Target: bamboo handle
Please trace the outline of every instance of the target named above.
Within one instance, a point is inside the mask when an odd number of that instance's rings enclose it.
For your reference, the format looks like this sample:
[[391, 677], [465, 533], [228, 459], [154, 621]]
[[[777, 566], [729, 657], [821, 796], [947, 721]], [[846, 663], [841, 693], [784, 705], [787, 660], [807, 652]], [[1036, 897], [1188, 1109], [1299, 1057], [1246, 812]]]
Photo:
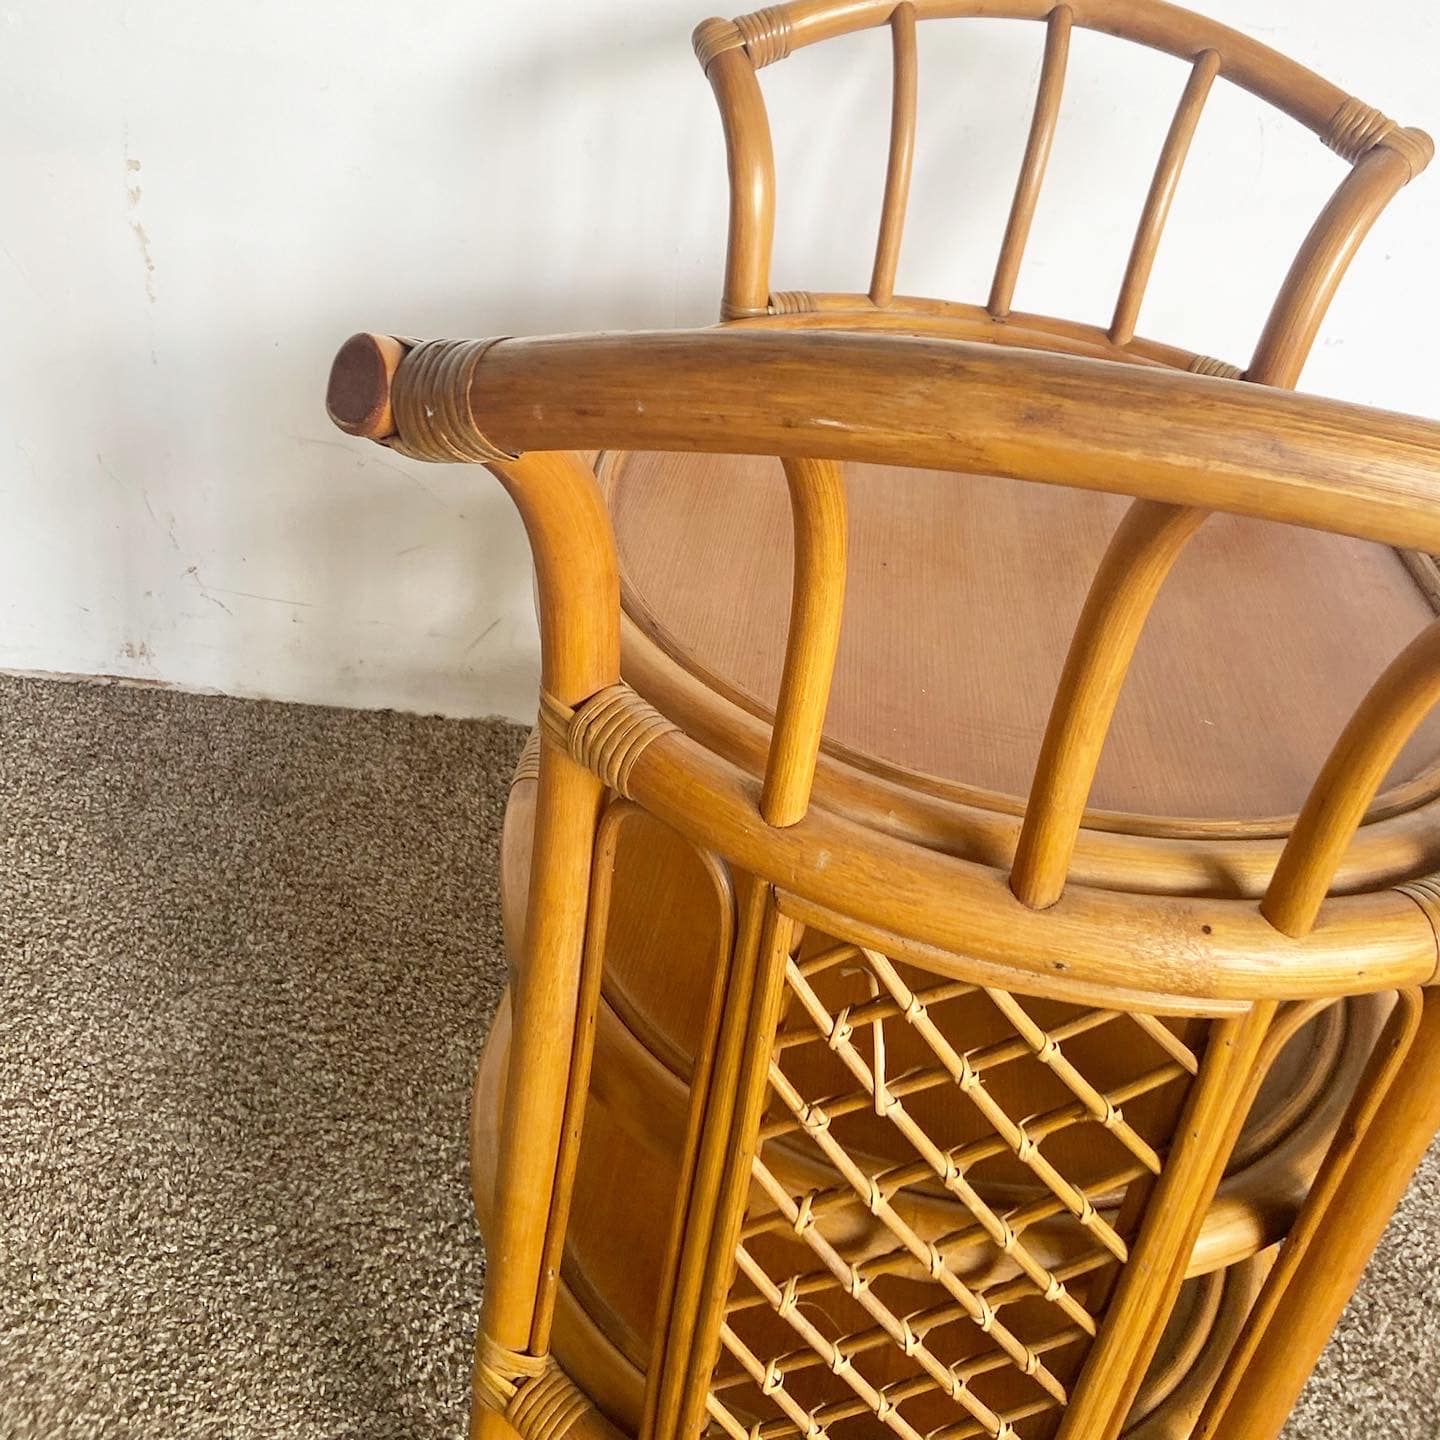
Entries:
[[391, 401], [392, 384], [396, 372], [409, 347], [395, 337], [358, 332], [343, 343], [332, 364], [327, 388], [326, 405], [330, 419], [341, 430], [360, 437], [379, 441], [395, 433], [396, 428]]

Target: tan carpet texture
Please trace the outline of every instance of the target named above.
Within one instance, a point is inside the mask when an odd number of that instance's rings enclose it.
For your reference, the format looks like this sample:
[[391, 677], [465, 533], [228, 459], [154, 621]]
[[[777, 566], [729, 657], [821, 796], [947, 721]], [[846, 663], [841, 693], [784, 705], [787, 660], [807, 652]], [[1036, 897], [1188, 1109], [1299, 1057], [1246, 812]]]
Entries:
[[[495, 870], [505, 787], [524, 732], [501, 722], [457, 722], [41, 681], [0, 679], [0, 1440], [68, 1440], [72, 1437], [462, 1437], [466, 1425], [469, 1346], [483, 1282], [483, 1258], [469, 1210], [464, 1137], [469, 1078], [503, 979]], [[1440, 1152], [1431, 1152], [1287, 1432], [1287, 1440], [1433, 1440], [1440, 1435]]]

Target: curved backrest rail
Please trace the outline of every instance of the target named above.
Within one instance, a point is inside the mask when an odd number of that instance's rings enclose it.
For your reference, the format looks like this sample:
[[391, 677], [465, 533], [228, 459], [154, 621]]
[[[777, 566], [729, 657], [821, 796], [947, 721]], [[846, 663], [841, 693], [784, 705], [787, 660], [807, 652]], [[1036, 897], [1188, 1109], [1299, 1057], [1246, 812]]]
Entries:
[[[1220, 74], [1304, 125], [1345, 158], [1352, 160], [1383, 138], [1390, 120], [1315, 72], [1236, 29], [1162, 0], [1065, 0], [1076, 25], [1139, 44], [1190, 62], [1203, 50], [1214, 49], [1223, 57]], [[757, 70], [824, 40], [888, 24], [895, 7], [894, 0], [793, 0], [739, 17], [733, 23]], [[1046, 21], [1057, 0], [913, 0], [917, 20], [983, 18]]]
[[761, 815], [769, 825], [784, 827], [801, 820], [807, 808], [818, 758], [842, 620], [846, 573], [846, 497], [840, 467], [832, 460], [796, 459], [784, 460], [794, 525], [794, 562], [791, 610], [783, 670], [761, 797]]
[[890, 26], [895, 51], [890, 149], [880, 230], [868, 294], [849, 296], [850, 308], [895, 306], [895, 276], [910, 178], [915, 126], [916, 22], [971, 17], [1040, 21], [1047, 25], [1044, 62], [1026, 148], [986, 308], [993, 320], [1009, 318], [1018, 274], [1053, 141], [1072, 26], [1081, 26], [1166, 53], [1190, 63], [1191, 70], [1148, 192], [1108, 334], [1119, 347], [1131, 343], [1158, 244], [1201, 110], [1215, 78], [1227, 79], [1302, 124], [1355, 168], [1322, 209], [1275, 300], [1245, 378], [1271, 384], [1293, 386], [1345, 269], [1381, 209], [1431, 158], [1434, 146], [1423, 132], [1404, 128], [1317, 74], [1236, 30], [1157, 0], [903, 0], [793, 0], [729, 20], [706, 20], [695, 32], [696, 48], [718, 99], [730, 162], [730, 239], [721, 311], [727, 320], [805, 309], [803, 292], [771, 294], [769, 273], [774, 229], [774, 167], [768, 122], [755, 71], [809, 45], [867, 28]]
[[1028, 907], [1041, 910], [1055, 903], [1062, 894], [1098, 762], [1135, 647], [1160, 588], [1183, 547], [1207, 516], [1204, 510], [1137, 499], [1121, 521], [1094, 576], [1075, 631], [1049, 717], [1023, 821], [1010, 880], [1012, 892]]
[[1263, 915], [1282, 933], [1297, 938], [1310, 932], [1345, 851], [1373, 797], [1413, 731], [1440, 699], [1440, 620], [1426, 627], [1390, 664], [1354, 712], [1313, 785], [1284, 848], [1260, 908]]
[[987, 306], [990, 315], [1000, 319], [1009, 314], [1020, 267], [1053, 142], [1068, 62], [1073, 13], [1068, 5], [1059, 5], [1048, 15], [1045, 48], [1029, 134]]
[[1208, 48], [1197, 57], [1171, 123], [1144, 206], [1111, 323], [1110, 338], [1117, 344], [1127, 344], [1134, 336], [1137, 319], [1152, 270], [1159, 242], [1198, 122], [1220, 66], [1219, 52]]
[[[1059, 484], [1277, 520], [1414, 549], [1440, 551], [1440, 423], [1338, 402], [1185, 373], [951, 340], [853, 332], [817, 333], [723, 327], [709, 330], [510, 339], [491, 345], [452, 398], [469, 434], [502, 451], [628, 449], [754, 454], [905, 465]], [[427, 404], [443, 412], [438, 382], [431, 379]]]
[[[582, 664], [613, 674], [609, 627], [619, 603], [608, 579], [609, 527], [577, 460], [550, 452], [608, 447], [759, 453], [890, 462], [916, 456], [926, 466], [993, 473], [996, 461], [1018, 477], [1156, 492], [1148, 497], [1264, 515], [1440, 550], [1440, 425], [1259, 387], [993, 347], [864, 335], [790, 335], [724, 329], [701, 332], [502, 341], [488, 346], [476, 365], [440, 372], [404, 354], [392, 373], [383, 357], [404, 349], [361, 335], [344, 346], [331, 376], [330, 411], [339, 427], [431, 459], [454, 460], [454, 450], [527, 452], [503, 465], [528, 509], [551, 517], [532, 532], [537, 548], [593, 566], [595, 616], [577, 605], [548, 631], [566, 669], [548, 671], [547, 686], [588, 684]], [[1305, 935], [1283, 937], [1251, 901], [1128, 894], [1079, 884], [1043, 914], [1018, 903], [998, 867], [908, 842], [815, 805], [793, 826], [761, 824], [751, 776], [668, 726], [634, 754], [625, 789], [666, 825], [808, 905], [848, 915], [851, 930], [886, 953], [946, 972], [944, 955], [964, 955], [993, 984], [1035, 992], [1178, 1013], [1230, 1013], [1257, 999], [1328, 997], [1435, 979], [1436, 934], [1420, 905], [1393, 890], [1336, 897]], [[415, 425], [427, 417], [445, 430], [395, 434], [386, 424]], [[570, 647], [562, 631], [571, 626], [604, 642]], [[552, 742], [547, 758], [568, 760]]]
[[896, 7], [891, 20], [893, 43], [892, 113], [885, 190], [869, 295], [874, 305], [888, 305], [893, 297], [913, 164], [917, 98], [917, 54], [914, 5], [907, 0]]

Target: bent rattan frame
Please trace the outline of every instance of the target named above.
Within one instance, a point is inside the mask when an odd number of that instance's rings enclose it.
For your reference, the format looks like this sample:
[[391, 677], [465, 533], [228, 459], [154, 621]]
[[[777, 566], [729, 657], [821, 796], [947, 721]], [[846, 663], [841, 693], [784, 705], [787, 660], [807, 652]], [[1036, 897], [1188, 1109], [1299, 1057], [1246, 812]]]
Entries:
[[[518, 503], [535, 554], [541, 607], [543, 700], [534, 850], [477, 1369], [476, 1433], [603, 1434], [611, 1427], [556, 1367], [548, 1349], [591, 1056], [606, 901], [591, 877], [609, 794], [646, 809], [737, 872], [738, 927], [693, 1080], [684, 1202], [674, 1221], [662, 1358], [646, 1381], [646, 1435], [694, 1434], [708, 1415], [729, 1433], [814, 1435], [865, 1412], [903, 1436], [1024, 1435], [1055, 1421], [1066, 1440], [1114, 1436], [1130, 1405], [1244, 1113], [1297, 1001], [1384, 990], [1400, 996], [1385, 1037], [1247, 1327], [1198, 1433], [1234, 1440], [1274, 1434], [1440, 1113], [1427, 1062], [1440, 1033], [1433, 879], [1334, 895], [1333, 875], [1395, 753], [1440, 691], [1440, 623], [1421, 633], [1364, 700], [1315, 785], [1261, 901], [1124, 892], [1065, 882], [1089, 784], [1133, 643], [1193, 511], [1230, 510], [1412, 547], [1440, 544], [1440, 425], [1203, 377], [933, 339], [726, 330], [431, 345], [356, 337], [337, 358], [330, 408], [341, 426], [427, 459], [481, 456]], [[1115, 537], [1076, 632], [1009, 873], [893, 837], [809, 801], [844, 591], [844, 488], [838, 462], [858, 459], [955, 471], [957, 485], [991, 473], [1139, 496]], [[593, 473], [576, 452], [612, 447], [778, 454], [796, 513], [797, 581], [781, 696], [762, 785], [685, 735], [621, 682], [615, 546]], [[993, 1138], [1050, 1191], [1043, 1219], [1072, 1222], [1100, 1244], [1047, 1260], [1024, 1236], [1037, 1217], [998, 1213], [979, 1193], [967, 1199], [979, 1236], [1019, 1270], [991, 1295], [950, 1270], [941, 1242], [910, 1231], [879, 1177], [848, 1171], [825, 1098], [795, 1091], [781, 1060], [798, 1015], [844, 1064], [866, 1100], [901, 1129], [935, 1179], [964, 1195], [966, 1160], [913, 1126], [883, 1066], [881, 1028], [898, 1024], [923, 1036], [941, 1070], [985, 1113]], [[891, 1235], [897, 1258], [944, 1289], [940, 1311], [994, 1342], [962, 1362], [937, 1357], [914, 1320], [881, 1303], [816, 1222], [816, 1204], [776, 1183], [759, 1146], [762, 1117], [777, 1100]], [[1066, 1060], [1067, 1031], [1035, 1024], [1028, 997], [1053, 997], [1107, 1016], [1123, 1011], [1166, 1050], [1164, 1082], [1181, 1085], [1173, 1128], [1154, 1138], [1126, 1135], [1121, 1101], [1152, 1081], [1101, 1090]], [[1052, 1118], [1015, 1116], [984, 1100], [983, 1057], [953, 1049], [925, 1015], [958, 988], [987, 995], [1012, 1028], [1014, 1055], [1047, 1067], [1073, 1097]], [[870, 1318], [842, 1337], [812, 1333], [794, 1288], [752, 1252], [758, 1192]], [[1140, 1171], [1086, 1190], [1047, 1164], [1044, 1137], [1075, 1119], [1121, 1138]], [[873, 987], [873, 1001], [839, 1014], [815, 994], [793, 945], [801, 925], [841, 938]], [[796, 1333], [795, 1355], [758, 1355], [733, 1317], [759, 1303]], [[851, 1399], [796, 1402], [786, 1384], [807, 1349]], [[1066, 1327], [1032, 1341], [1001, 1318], [1016, 1292], [1059, 1313]], [[730, 1409], [722, 1347], [779, 1417], [745, 1422]], [[1007, 1412], [977, 1394], [998, 1367], [1036, 1385], [1033, 1401]], [[875, 1335], [921, 1372], [891, 1390], [865, 1374]], [[1209, 1018], [1202, 1051], [1178, 1041], [1165, 1015]], [[906, 1405], [962, 1405], [964, 1417], [919, 1429]], [[1050, 1367], [1078, 1326], [1085, 1354], [1072, 1381]], [[1118, 1209], [1097, 1197], [1120, 1185]]]
[[[1242, 368], [1137, 336], [1138, 317], [1175, 190], [1214, 81], [1237, 83], [1307, 126], [1352, 165], [1295, 256], [1244, 378], [1292, 387], [1348, 262], [1381, 209], [1431, 159], [1431, 142], [1245, 36], [1155, 0], [800, 0], [697, 29], [695, 46], [721, 108], [730, 169], [730, 230], [722, 311], [732, 334], [421, 344], [357, 337], [337, 365], [331, 408], [343, 426], [425, 458], [489, 463], [523, 511], [538, 569], [544, 658], [534, 848], [491, 1222], [491, 1275], [477, 1350], [474, 1431], [549, 1440], [612, 1428], [549, 1354], [600, 992], [615, 837], [628, 806], [651, 811], [735, 881], [735, 915], [691, 1081], [687, 1145], [640, 1435], [694, 1435], [708, 1422], [737, 1440], [848, 1439], [857, 1420], [911, 1440], [1114, 1436], [1132, 1406], [1252, 1096], [1287, 1038], [1333, 996], [1384, 991], [1399, 997], [1379, 1048], [1195, 1432], [1235, 1440], [1275, 1433], [1439, 1111], [1419, 1073], [1440, 1018], [1421, 988], [1436, 977], [1436, 840], [1424, 806], [1387, 796], [1389, 824], [1371, 802], [1402, 741], [1440, 692], [1440, 629], [1427, 631], [1398, 659], [1357, 712], [1298, 819], [1230, 848], [1235, 898], [1186, 898], [1176, 873], [1198, 860], [1133, 833], [1110, 842], [1085, 804], [1107, 727], [1145, 617], [1174, 560], [1213, 508], [1286, 520], [1426, 550], [1440, 549], [1435, 426], [1132, 370], [1097, 372], [1074, 354], [1238, 379]], [[845, 592], [845, 459], [867, 459], [1113, 490], [1136, 497], [1101, 566], [1075, 633], [1023, 814], [991, 825], [989, 852], [957, 857], [925, 829], [926, 795], [890, 784], [883, 806], [849, 805], [861, 787], [820, 767], [818, 753]], [[795, 523], [795, 589], [780, 697], [771, 727], [706, 706], [700, 744], [621, 681], [618, 568], [602, 500], [574, 449], [760, 451], [783, 459]], [[988, 300], [983, 307], [895, 295], [917, 120], [918, 21], [972, 15], [1043, 21], [1046, 45], [1030, 132]], [[1158, 159], [1109, 327], [1016, 313], [1012, 303], [1060, 109], [1072, 27], [1087, 26], [1176, 55], [1192, 67]], [[894, 58], [890, 144], [875, 261], [866, 293], [771, 292], [775, 167], [756, 70], [833, 34], [888, 25]], [[1094, 1080], [1066, 1046], [1123, 1024], [1154, 1054], [1132, 1074]], [[846, 1123], [861, 1109], [884, 1118], [916, 1160], [874, 1172], [846, 1148]], [[953, 1087], [989, 1128], [959, 1147], [906, 1106], [936, 1086]], [[1046, 1148], [1078, 1128], [1119, 1146], [1116, 1169], [1082, 1182]], [[943, 1020], [948, 1003], [986, 996], [1009, 1038], [959, 1049]], [[1044, 1114], [1012, 1114], [1003, 1100], [1006, 1067], [1034, 1065], [1060, 1089]], [[799, 1190], [766, 1146], [781, 1135], [814, 1145], [832, 1188]], [[915, 1228], [911, 1188], [938, 1184], [968, 1220], [940, 1236]], [[968, 345], [782, 332], [887, 329], [1062, 352], [1014, 358]], [[1027, 1203], [1005, 1206], [971, 1175], [1008, 1156], [1039, 1187]], [[818, 1047], [843, 1068], [825, 1094], [810, 1093], [789, 1058]], [[1170, 1127], [1141, 1135], [1124, 1110], [1168, 1095]], [[1038, 1023], [1029, 996], [1069, 1001], [1068, 1019]], [[924, 1042], [919, 1067], [893, 1071], [891, 1043]], [[808, 958], [795, 947], [806, 926], [839, 942]], [[846, 1246], [858, 1214], [873, 1227], [868, 1259]], [[840, 1005], [836, 977], [869, 993]]]
[[[1434, 144], [1423, 131], [1405, 127], [1307, 68], [1236, 30], [1160, 0], [829, 0], [793, 0], [729, 20], [707, 19], [694, 32], [695, 51], [714, 91], [724, 127], [730, 185], [728, 247], [721, 311], [724, 320], [782, 325], [904, 328], [1162, 365], [1289, 388], [1295, 384], [1337, 287], [1371, 225], [1398, 191], [1427, 166]], [[1236, 84], [1306, 127], [1351, 166], [1319, 213], [1293, 260], [1248, 363], [1244, 367], [1137, 336], [1137, 323], [1170, 210], [1207, 99], [1217, 79]], [[1039, 22], [1045, 26], [1045, 48], [1032, 119], [989, 295], [983, 306], [896, 295], [895, 284], [904, 233], [916, 133], [919, 62], [917, 27], [927, 21], [970, 17]], [[1013, 299], [1059, 119], [1072, 29], [1091, 29], [1174, 56], [1191, 64], [1140, 212], [1132, 246], [1110, 323], [1103, 327], [1013, 311]], [[893, 57], [890, 135], [882, 205], [870, 284], [864, 292], [771, 291], [770, 274], [775, 222], [775, 166], [769, 120], [756, 72], [801, 49], [839, 35], [888, 26]]]

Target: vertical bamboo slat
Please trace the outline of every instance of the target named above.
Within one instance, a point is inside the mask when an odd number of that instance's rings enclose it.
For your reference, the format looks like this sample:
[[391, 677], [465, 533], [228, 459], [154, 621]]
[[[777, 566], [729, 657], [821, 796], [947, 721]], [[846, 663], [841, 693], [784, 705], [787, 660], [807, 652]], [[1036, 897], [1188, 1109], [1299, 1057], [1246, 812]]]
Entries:
[[987, 306], [989, 313], [999, 320], [1009, 314], [1018, 275], [1053, 142], [1066, 73], [1073, 16], [1069, 6], [1061, 4], [1051, 11], [1048, 18], [1044, 54], [1030, 130]]
[[1440, 1123], [1440, 1085], [1435, 1084], [1434, 1057], [1440, 1050], [1440, 991], [1427, 989], [1416, 1036], [1382, 1106], [1360, 1140], [1313, 1231], [1307, 1232], [1307, 1258], [1287, 1286], [1223, 1414], [1200, 1433], [1208, 1440], [1271, 1440], [1278, 1433], [1361, 1276], [1387, 1222]]
[[1139, 1387], [1183, 1280], [1186, 1264], [1243, 1114], [1241, 1106], [1276, 1006], [1264, 1001], [1240, 1018], [1215, 1022], [1200, 1071], [1176, 1130], [1176, 1139], [1146, 1210], [1147, 1217], [1106, 1314], [1105, 1324], [1076, 1385], [1055, 1440], [1115, 1440]]
[[532, 1354], [544, 1354], [550, 1349], [550, 1336], [571, 1203], [594, 1050], [596, 1011], [600, 997], [605, 942], [620, 826], [627, 801], [608, 808], [600, 820], [594, 844], [590, 894], [580, 973], [569, 1074], [565, 1089], [564, 1120], [529, 1346]]
[[884, 197], [869, 295], [873, 304], [883, 307], [893, 299], [912, 170], [916, 124], [918, 58], [917, 54], [915, 6], [906, 0], [895, 8], [891, 21], [893, 52], [892, 115]]
[[1220, 67], [1221, 57], [1214, 49], [1207, 49], [1197, 56], [1165, 140], [1139, 222], [1109, 332], [1112, 341], [1123, 346], [1134, 338], [1136, 323], [1173, 198], [1202, 111]]
[[703, 1279], [693, 1294], [693, 1344], [678, 1357], [673, 1346], [669, 1354], [682, 1365], [677, 1427], [671, 1434], [698, 1435], [704, 1428], [710, 1380], [719, 1354], [721, 1321], [734, 1270], [736, 1248], [751, 1180], [751, 1162], [758, 1145], [758, 1130], [767, 1092], [771, 1037], [779, 1020], [785, 969], [796, 926], [779, 911], [773, 889], [756, 883], [755, 903], [758, 907], [759, 935], [753, 954], [737, 956], [737, 964], [749, 966], [752, 976], [747, 1006], [735, 1047], [727, 1050], [715, 1077], [732, 1101], [727, 1126], [709, 1133], [710, 1146], [720, 1148], [713, 1221], [706, 1231], [694, 1230], [691, 1239], [705, 1259]]
[[481, 1329], [487, 1340], [514, 1352], [529, 1352], [563, 1127], [589, 881], [591, 850], [603, 792], [601, 781], [543, 735], [530, 894], [526, 917], [525, 956], [514, 991], [513, 1045], [507, 1081], [499, 1168], [496, 1181], [495, 1232], [489, 1247], [490, 1278], [484, 1296]]
[[708, 1241], [713, 1229], [729, 1156], [729, 1142], [736, 1104], [737, 1077], [744, 1066], [757, 964], [771, 901], [769, 888], [751, 877], [737, 877], [737, 936], [713, 1035], [714, 1057], [708, 1086], [697, 1102], [704, 1106], [674, 1284], [655, 1390], [652, 1433], [656, 1436], [674, 1435], [685, 1396], [685, 1385], [697, 1339], [698, 1312], [712, 1258]]
[[[525, 962], [514, 993], [514, 1040], [503, 1121], [491, 1283], [486, 1285], [481, 1338], [520, 1353], [530, 1346], [564, 1122], [589, 888], [590, 861], [603, 790], [600, 779], [547, 737], [542, 739], [532, 871], [524, 943]], [[490, 463], [521, 514], [535, 559], [541, 618], [542, 686], [559, 703], [571, 706], [619, 678], [618, 575], [610, 524], [593, 475], [574, 454], [545, 452]]]
[[[1225, 1368], [1195, 1427], [1194, 1440], [1273, 1440], [1322, 1350], [1378, 1239], [1378, 1226], [1371, 1235], [1346, 1207], [1354, 1198], [1343, 1194], [1344, 1186], [1393, 1184], [1399, 1179], [1393, 1198], [1376, 1211], [1384, 1224], [1409, 1175], [1403, 1174], [1406, 1157], [1413, 1154], [1412, 1171], [1427, 1138], [1422, 1115], [1418, 1134], [1390, 1131], [1386, 1139], [1400, 1142], [1401, 1150], [1387, 1154], [1381, 1173], [1353, 1174], [1377, 1120], [1384, 1116], [1395, 1081], [1405, 1074], [1428, 1004], [1420, 991], [1402, 991], [1297, 1220], [1238, 1337]], [[1276, 1336], [1284, 1336], [1283, 1353], [1256, 1358]], [[1429, 991], [1430, 1029], [1436, 1030], [1437, 993]], [[1343, 1254], [1321, 1253], [1337, 1241], [1337, 1230], [1343, 1234]], [[1440, 1125], [1440, 1108], [1436, 1108], [1431, 1132]], [[1263, 1386], [1248, 1377], [1264, 1376]]]
[[[646, 1374], [638, 1440], [654, 1440], [662, 1412], [671, 1416], [679, 1403], [679, 1374], [667, 1359], [673, 1348], [683, 1353], [693, 1332], [695, 1287], [700, 1282], [697, 1265], [704, 1257], [686, 1245], [691, 1234], [705, 1231], [711, 1222], [710, 1205], [716, 1182], [712, 1171], [702, 1180], [702, 1156], [715, 1163], [715, 1146], [708, 1138], [713, 1105], [723, 1107], [713, 1115], [717, 1124], [724, 1123], [726, 1097], [711, 1094], [724, 1036], [736, 1034], [736, 1017], [727, 1022], [727, 1001], [736, 978], [735, 961], [752, 937], [732, 910], [729, 931], [721, 939], [699, 1047], [691, 1073], [685, 1137], [674, 1212], [671, 1217], [656, 1308], [657, 1325], [651, 1363]], [[751, 931], [758, 922], [759, 906], [755, 885], [743, 889], [745, 911], [752, 919]], [[682, 1294], [682, 1276], [690, 1283]]]

